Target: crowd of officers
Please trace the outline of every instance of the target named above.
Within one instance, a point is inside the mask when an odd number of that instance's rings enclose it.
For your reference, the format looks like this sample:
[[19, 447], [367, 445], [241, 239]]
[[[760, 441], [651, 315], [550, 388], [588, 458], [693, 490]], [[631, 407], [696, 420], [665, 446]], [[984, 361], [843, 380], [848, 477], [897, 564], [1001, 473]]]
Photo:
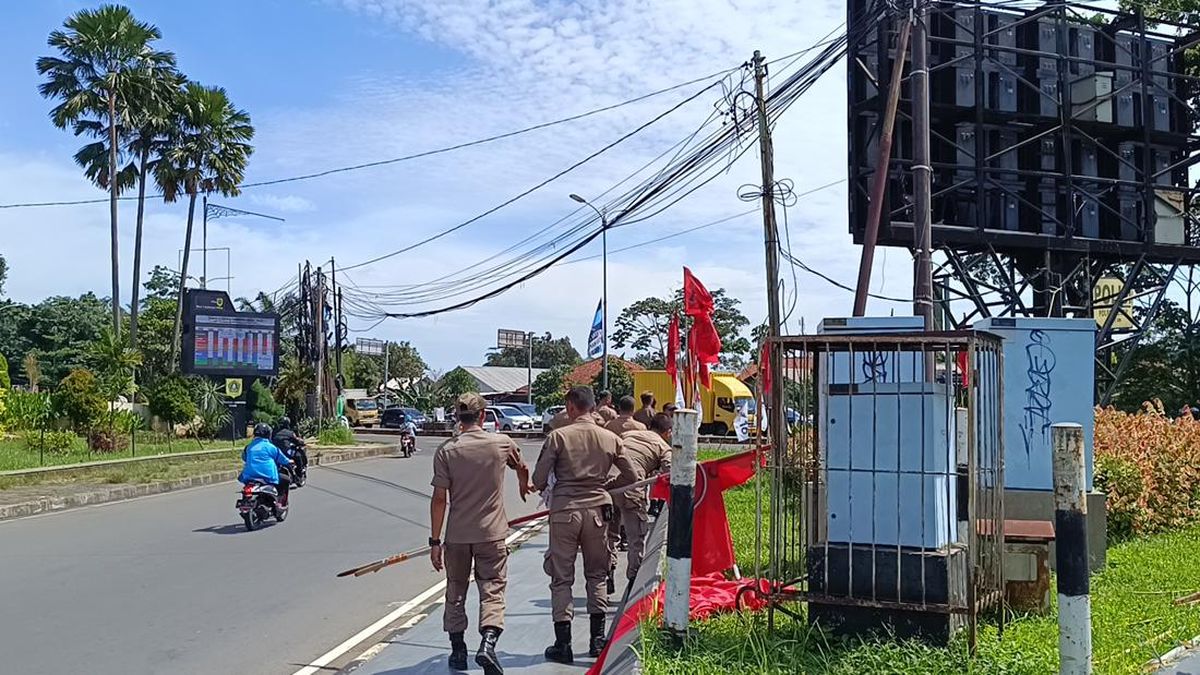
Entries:
[[487, 401], [474, 392], [459, 397], [455, 409], [459, 433], [438, 447], [433, 460], [430, 554], [433, 567], [447, 574], [444, 628], [451, 640], [450, 668], [465, 671], [468, 655], [464, 634], [468, 625], [465, 600], [472, 567], [480, 598], [478, 626], [482, 639], [474, 661], [489, 675], [504, 673], [494, 650], [504, 626], [508, 522], [503, 499], [504, 474], [508, 468], [516, 472], [521, 499], [537, 491], [549, 505], [549, 545], [543, 565], [548, 577], [555, 640], [543, 653], [548, 661], [573, 664], [572, 625], [574, 610], [572, 591], [580, 551], [582, 555], [590, 628], [589, 655], [596, 658], [606, 646], [606, 612], [615, 589], [614, 574], [621, 548], [627, 549], [627, 577], [631, 584], [641, 564], [651, 507], [645, 485], [628, 487], [669, 470], [673, 405], [656, 412], [653, 394], [643, 393], [639, 410], [631, 396], [620, 398], [615, 408], [607, 391], [596, 397], [590, 387], [574, 387], [566, 395], [566, 409], [547, 425], [544, 445], [531, 474], [512, 438], [482, 430]]

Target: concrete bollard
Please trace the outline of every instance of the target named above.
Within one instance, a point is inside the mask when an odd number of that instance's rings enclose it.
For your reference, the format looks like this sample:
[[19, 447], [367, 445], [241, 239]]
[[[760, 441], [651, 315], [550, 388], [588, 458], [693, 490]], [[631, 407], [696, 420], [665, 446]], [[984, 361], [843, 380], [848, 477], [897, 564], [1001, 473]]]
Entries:
[[673, 414], [672, 459], [670, 474], [670, 498], [666, 552], [667, 556], [664, 607], [664, 617], [667, 631], [671, 637], [679, 643], [686, 637], [689, 620], [693, 514], [693, 491], [695, 486], [699, 419], [696, 410], [680, 409]]
[[1086, 490], [1083, 427], [1078, 424], [1054, 424], [1051, 429], [1054, 494], [1060, 666], [1060, 675], [1090, 675], [1092, 671], [1092, 658], [1088, 548], [1086, 522]]

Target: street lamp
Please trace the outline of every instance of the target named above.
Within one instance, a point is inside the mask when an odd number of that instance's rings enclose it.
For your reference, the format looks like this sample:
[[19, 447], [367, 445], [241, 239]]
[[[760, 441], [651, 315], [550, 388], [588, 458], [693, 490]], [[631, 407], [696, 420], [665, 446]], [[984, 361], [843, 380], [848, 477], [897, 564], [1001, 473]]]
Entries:
[[208, 220], [240, 215], [244, 215], [274, 220], [280, 222], [286, 222], [284, 218], [238, 209], [221, 205], [208, 203], [206, 193], [203, 199], [202, 222], [202, 275], [200, 280], [202, 288], [207, 288], [208, 277], [207, 272], [207, 254], [209, 250], [207, 243], [207, 228]]
[[602, 372], [602, 388], [608, 390], [608, 351], [607, 328], [607, 237], [608, 221], [604, 211], [596, 207], [578, 194], [572, 193], [568, 196], [573, 200], [590, 208], [600, 216], [602, 227], [602, 318], [603, 326], [602, 331], [603, 349]]

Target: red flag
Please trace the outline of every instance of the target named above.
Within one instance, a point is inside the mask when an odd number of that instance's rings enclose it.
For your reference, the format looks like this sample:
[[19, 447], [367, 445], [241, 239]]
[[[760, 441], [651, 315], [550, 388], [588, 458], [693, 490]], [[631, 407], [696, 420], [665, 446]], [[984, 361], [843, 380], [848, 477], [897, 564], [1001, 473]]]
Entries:
[[[748, 451], [727, 457], [701, 463], [698, 468], [694, 491], [692, 565], [692, 575], [699, 576], [721, 572], [733, 568], [735, 561], [732, 540], [722, 494], [724, 490], [741, 485], [754, 476], [756, 451]], [[651, 499], [669, 500], [669, 482], [663, 477], [651, 489]]]
[[708, 366], [718, 363], [721, 349], [721, 341], [712, 319], [714, 304], [712, 296], [704, 286], [692, 273], [688, 268], [684, 266], [684, 313], [693, 318], [693, 324], [689, 334], [688, 346], [689, 354], [695, 358], [699, 382], [707, 388], [711, 388], [711, 379]]
[[956, 358], [957, 365], [962, 377], [962, 384], [965, 388], [969, 386], [969, 366], [968, 353], [965, 351], [961, 351], [957, 353]]
[[771, 395], [772, 384], [770, 362], [770, 341], [764, 341], [761, 347], [758, 367], [758, 371], [762, 386], [764, 400]]
[[679, 318], [678, 315], [673, 313], [671, 319], [669, 327], [666, 362], [666, 370], [672, 380], [673, 385], [677, 387], [678, 383], [678, 373], [677, 358], [680, 346]]
[[692, 273], [689, 268], [684, 267], [684, 313], [693, 317], [711, 314], [714, 308], [713, 298], [704, 286]]

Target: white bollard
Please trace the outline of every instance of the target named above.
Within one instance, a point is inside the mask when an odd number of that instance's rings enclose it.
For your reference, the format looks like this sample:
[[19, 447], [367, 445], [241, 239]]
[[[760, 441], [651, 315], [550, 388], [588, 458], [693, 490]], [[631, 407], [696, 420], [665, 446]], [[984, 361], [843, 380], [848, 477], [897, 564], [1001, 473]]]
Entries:
[[1052, 428], [1053, 468], [1060, 666], [1060, 675], [1090, 675], [1092, 671], [1092, 654], [1086, 504], [1086, 490], [1083, 427], [1078, 424], [1054, 424]]
[[672, 438], [672, 460], [670, 474], [670, 501], [668, 517], [666, 576], [664, 605], [664, 617], [667, 631], [672, 638], [680, 643], [686, 637], [689, 617], [692, 550], [693, 493], [696, 477], [696, 466], [698, 439], [698, 412], [688, 409], [679, 409], [674, 412]]

